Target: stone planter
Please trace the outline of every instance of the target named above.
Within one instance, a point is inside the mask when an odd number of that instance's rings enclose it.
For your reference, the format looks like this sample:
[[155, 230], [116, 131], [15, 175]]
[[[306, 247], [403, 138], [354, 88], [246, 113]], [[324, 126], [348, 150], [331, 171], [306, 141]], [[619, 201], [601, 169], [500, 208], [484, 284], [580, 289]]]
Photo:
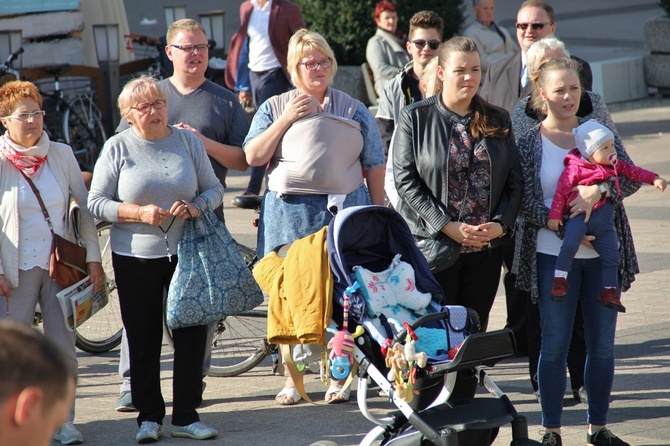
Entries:
[[650, 53], [644, 56], [644, 65], [645, 79], [648, 85], [657, 88], [659, 92], [665, 96], [670, 96], [670, 18], [666, 17], [650, 19], [645, 25], [644, 32], [644, 36], [645, 50]]
[[361, 69], [360, 65], [354, 66], [345, 66], [339, 65], [337, 71], [333, 84], [333, 88], [340, 90], [368, 105], [368, 101]]

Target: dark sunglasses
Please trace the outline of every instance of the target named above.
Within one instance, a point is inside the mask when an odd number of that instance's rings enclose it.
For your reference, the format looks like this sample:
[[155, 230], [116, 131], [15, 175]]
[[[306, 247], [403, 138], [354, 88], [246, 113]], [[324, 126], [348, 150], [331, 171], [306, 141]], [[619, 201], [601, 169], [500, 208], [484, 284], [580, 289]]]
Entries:
[[437, 40], [432, 40], [428, 41], [424, 40], [415, 40], [411, 42], [415, 45], [416, 49], [422, 49], [427, 45], [429, 46], [430, 50], [436, 50], [440, 47], [441, 41]]
[[544, 27], [553, 24], [550, 22], [546, 23], [516, 23], [516, 28], [523, 31], [526, 31], [529, 26], [534, 30], [542, 30]]

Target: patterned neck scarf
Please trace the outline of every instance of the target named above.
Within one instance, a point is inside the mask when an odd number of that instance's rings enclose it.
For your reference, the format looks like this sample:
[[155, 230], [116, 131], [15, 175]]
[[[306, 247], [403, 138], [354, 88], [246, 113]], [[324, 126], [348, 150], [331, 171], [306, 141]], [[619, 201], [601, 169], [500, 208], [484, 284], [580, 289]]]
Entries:
[[0, 139], [0, 153], [14, 164], [20, 170], [30, 177], [34, 177], [42, 165], [47, 159], [47, 153], [49, 148], [50, 142], [47, 134], [44, 131], [35, 146], [26, 148], [12, 141], [8, 131]]

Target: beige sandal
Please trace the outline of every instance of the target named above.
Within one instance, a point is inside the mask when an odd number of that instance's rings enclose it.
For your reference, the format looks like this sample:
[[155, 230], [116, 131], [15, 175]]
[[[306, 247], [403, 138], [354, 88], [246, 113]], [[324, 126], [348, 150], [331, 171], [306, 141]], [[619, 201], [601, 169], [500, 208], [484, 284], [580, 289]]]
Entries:
[[[297, 404], [302, 398], [296, 388], [297, 387], [292, 387], [288, 388], [284, 388], [276, 395], [275, 400], [281, 405], [288, 406]], [[285, 399], [281, 397], [289, 397], [289, 399]]]
[[331, 384], [328, 389], [325, 395], [325, 400], [327, 404], [337, 404], [341, 403], [348, 402], [350, 398], [351, 388], [349, 385], [344, 391], [342, 386], [338, 386]]

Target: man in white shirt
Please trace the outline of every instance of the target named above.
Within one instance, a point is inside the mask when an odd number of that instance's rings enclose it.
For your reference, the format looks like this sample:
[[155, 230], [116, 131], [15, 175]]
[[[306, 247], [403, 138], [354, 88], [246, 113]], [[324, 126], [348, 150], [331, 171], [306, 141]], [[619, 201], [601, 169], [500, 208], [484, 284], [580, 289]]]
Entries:
[[[246, 0], [240, 6], [241, 26], [232, 38], [226, 71], [226, 85], [231, 89], [237, 89], [240, 102], [249, 102], [252, 98], [256, 108], [271, 97], [285, 92], [292, 88], [286, 68], [286, 59], [290, 37], [298, 30], [305, 27], [300, 10], [291, 0]], [[251, 167], [251, 176], [245, 195], [258, 195], [261, 189], [265, 166]], [[236, 83], [237, 78], [248, 69], [250, 86], [242, 86]], [[240, 64], [240, 56], [244, 45], [248, 45], [248, 63], [247, 68]]]

